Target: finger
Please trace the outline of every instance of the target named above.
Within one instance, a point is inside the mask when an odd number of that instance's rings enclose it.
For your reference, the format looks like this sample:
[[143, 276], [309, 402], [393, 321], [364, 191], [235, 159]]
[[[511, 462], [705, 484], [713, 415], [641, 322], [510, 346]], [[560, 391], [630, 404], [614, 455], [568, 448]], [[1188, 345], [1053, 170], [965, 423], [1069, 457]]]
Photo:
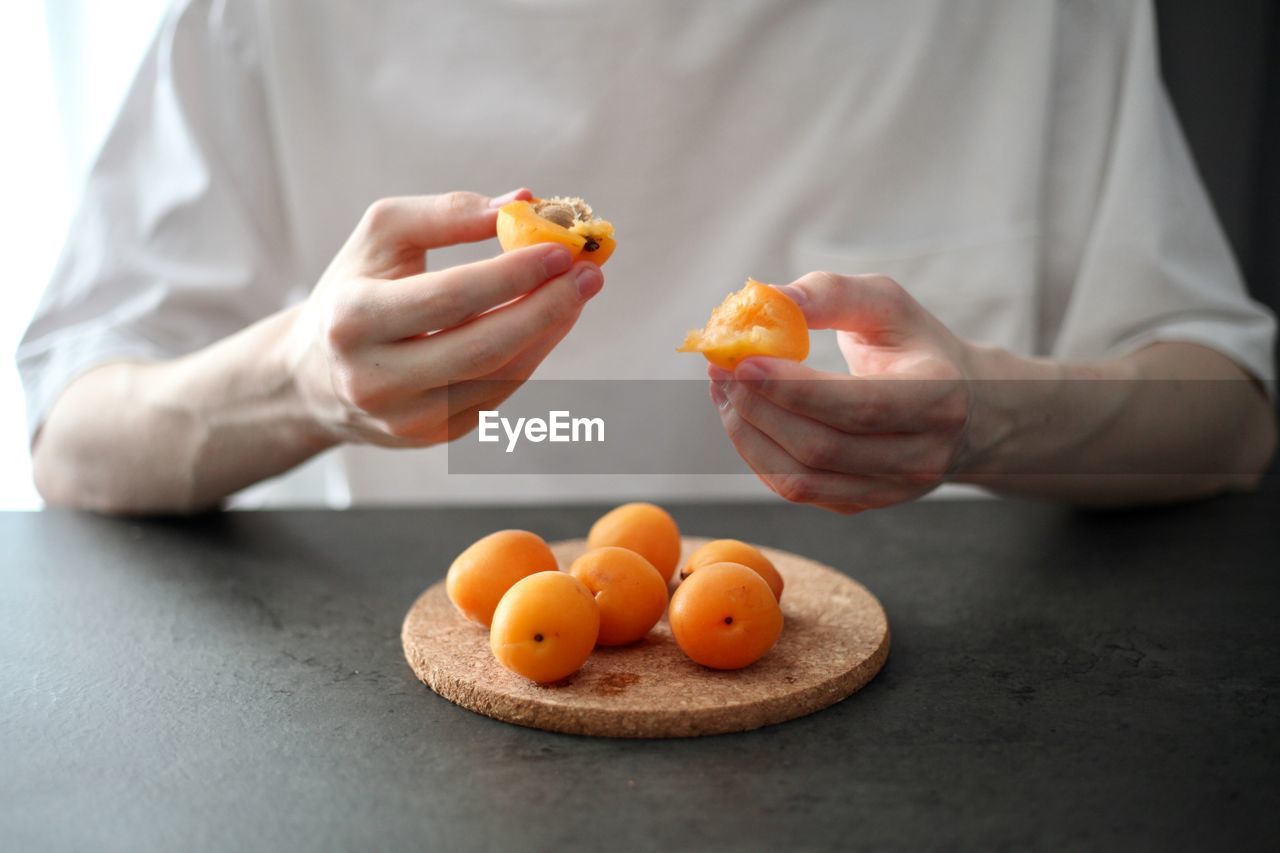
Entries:
[[450, 416], [445, 428], [445, 440], [453, 441], [475, 430], [478, 425], [480, 412], [494, 410], [512, 394], [518, 388], [520, 383], [516, 383], [494, 396], [488, 397], [472, 406]]
[[483, 313], [519, 297], [568, 270], [572, 263], [571, 253], [562, 245], [543, 243], [489, 259], [391, 281], [372, 279], [345, 295], [343, 311], [351, 316], [347, 321], [360, 327], [352, 332], [373, 343], [386, 343], [461, 325]]
[[[480, 411], [495, 409], [520, 387], [524, 379], [508, 378], [488, 378], [460, 383], [444, 388], [432, 390], [423, 395], [403, 402], [389, 412], [382, 413], [379, 420], [382, 429], [400, 446], [419, 446], [450, 440], [474, 428], [474, 423], [460, 434], [453, 431], [460, 415], [470, 414], [474, 419]], [[528, 355], [522, 354], [516, 361], [524, 360]]]
[[915, 481], [944, 475], [950, 463], [947, 445], [932, 434], [859, 435], [842, 432], [811, 418], [796, 414], [774, 403], [766, 397], [753, 391], [751, 383], [725, 382], [722, 388], [736, 413], [778, 445], [791, 457], [811, 469], [877, 477], [907, 477]]
[[910, 335], [922, 309], [896, 281], [882, 275], [842, 275], [825, 272], [812, 272], [778, 289], [796, 302], [805, 315], [807, 324], [811, 329], [839, 329], [858, 332], [881, 343], [890, 343]]
[[451, 417], [445, 427], [444, 440], [453, 441], [474, 431], [478, 425], [480, 412], [494, 409], [503, 401], [499, 399], [485, 402]]
[[771, 439], [738, 415], [731, 402], [713, 382], [711, 392], [725, 430], [738, 453], [764, 483], [777, 494], [792, 502], [834, 506], [880, 507], [910, 499], [914, 494], [891, 481], [853, 475], [815, 470], [794, 459]]
[[869, 507], [853, 504], [831, 504], [824, 503], [813, 505], [820, 508], [843, 515], [852, 515], [867, 511]]
[[962, 424], [967, 412], [967, 401], [963, 384], [950, 380], [921, 379], [910, 376], [878, 377], [856, 377], [843, 374], [816, 371], [801, 364], [781, 359], [755, 357], [741, 362], [733, 374], [734, 379], [751, 384], [752, 390], [791, 412], [816, 420], [844, 433], [863, 434], [917, 433], [952, 428], [958, 418]]
[[389, 434], [383, 442], [386, 446], [406, 448], [428, 446], [456, 439], [474, 430], [477, 426], [480, 412], [495, 409], [507, 396], [485, 399], [443, 420], [436, 418], [425, 419], [418, 424], [400, 428]]
[[429, 389], [484, 376], [499, 369], [549, 331], [573, 322], [585, 303], [603, 287], [603, 277], [598, 267], [590, 262], [579, 262], [567, 273], [550, 280], [526, 295], [464, 324], [424, 338], [418, 338], [381, 347], [394, 371], [410, 388]]
[[522, 350], [512, 349], [510, 361], [484, 376], [440, 387], [420, 388], [416, 374], [405, 374], [400, 363], [385, 347], [358, 351], [350, 357], [351, 364], [361, 377], [360, 405], [378, 418], [381, 429], [389, 435], [419, 436], [428, 434], [446, 419], [484, 400], [509, 396], [532, 372], [572, 328], [580, 312], [569, 317], [563, 324], [534, 339]]
[[518, 200], [531, 200], [534, 196], [530, 189], [523, 187], [489, 199], [489, 207], [497, 209], [511, 202]]
[[348, 250], [372, 268], [381, 268], [389, 262], [398, 260], [406, 250], [421, 251], [466, 242], [473, 242], [493, 237], [496, 232], [497, 209], [489, 197], [469, 192], [452, 192], [438, 195], [404, 196], [379, 199], [369, 206], [348, 243]]
[[438, 421], [441, 413], [447, 413], [448, 419], [475, 407], [493, 407], [505, 400], [530, 378], [539, 365], [572, 328], [577, 318], [576, 313], [571, 320], [549, 331], [500, 368], [482, 377], [430, 390], [412, 401], [413, 409], [424, 414], [434, 413]]

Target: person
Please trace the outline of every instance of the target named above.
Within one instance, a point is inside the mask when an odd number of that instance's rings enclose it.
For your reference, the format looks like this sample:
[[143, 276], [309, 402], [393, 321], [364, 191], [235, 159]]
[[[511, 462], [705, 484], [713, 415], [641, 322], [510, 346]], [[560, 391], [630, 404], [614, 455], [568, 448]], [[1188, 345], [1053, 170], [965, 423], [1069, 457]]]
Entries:
[[[1273, 450], [1274, 316], [1248, 297], [1161, 85], [1150, 0], [845, 3], [511, 0], [487, 4], [366, 4], [183, 0], [169, 11], [97, 159], [59, 264], [19, 350], [37, 486], [48, 503], [124, 513], [202, 510], [237, 494], [243, 503], [384, 501], [741, 496], [750, 477], [467, 477], [449, 473], [440, 447], [527, 378], [690, 378], [703, 370], [672, 351], [679, 334], [746, 276], [782, 283], [820, 333], [805, 365], [751, 358], [731, 374], [712, 370], [710, 392], [730, 441], [765, 485], [789, 499], [847, 512], [897, 503], [951, 482], [1094, 505], [1176, 500], [1254, 485]], [[617, 225], [620, 245], [607, 273], [547, 246], [495, 254], [495, 205], [532, 192], [583, 196]], [[498, 189], [498, 197], [441, 189]]]

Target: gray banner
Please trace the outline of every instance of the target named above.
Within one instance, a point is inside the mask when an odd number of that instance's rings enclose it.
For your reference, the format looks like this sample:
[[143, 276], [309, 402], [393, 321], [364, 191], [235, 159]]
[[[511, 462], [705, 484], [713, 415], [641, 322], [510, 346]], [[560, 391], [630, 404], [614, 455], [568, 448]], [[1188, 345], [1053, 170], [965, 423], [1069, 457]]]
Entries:
[[[477, 413], [475, 429], [448, 445], [449, 473], [517, 475], [522, 474], [745, 474], [751, 470], [730, 441], [706, 380], [532, 380], [494, 410]], [[778, 399], [800, 408], [818, 406], [821, 418], [779, 408], [770, 422], [761, 424], [764, 435], [783, 422], [798, 429], [788, 435], [791, 453], [779, 460], [779, 470], [758, 473], [788, 473], [794, 455], [804, 456], [818, 444], [857, 442], [868, 450], [866, 464], [854, 473], [872, 476], [894, 473], [901, 456], [922, 444], [911, 439], [929, 431], [938, 419], [933, 417], [954, 401], [954, 384], [916, 380], [856, 380], [833, 397], [828, 380], [774, 384], [763, 403], [739, 413], [745, 421], [766, 418]], [[1070, 383], [995, 381], [968, 384], [964, 393], [970, 399], [1069, 400], [1079, 410], [1115, 411], [1140, 391], [1142, 400], [1162, 400], [1162, 409], [1185, 412], [1188, 424], [1234, 410], [1244, 381], [1143, 381], [1140, 389], [1135, 382], [1080, 380]], [[1161, 423], [1162, 443], [1129, 440], [1133, 450], [1107, 471], [1083, 471], [1067, 451], [1056, 464], [1025, 463], [1026, 470], [1004, 471], [1014, 475], [1074, 474], [1181, 475], [1246, 473], [1206, 465], [1166, 450], [1178, 427]], [[475, 381], [450, 389], [451, 409], [457, 411], [486, 396]], [[1107, 420], [1083, 417], [1081, 424]], [[1083, 444], [1101, 437], [1081, 436]], [[504, 385], [494, 382], [495, 395]], [[744, 382], [740, 394], [752, 386]]]

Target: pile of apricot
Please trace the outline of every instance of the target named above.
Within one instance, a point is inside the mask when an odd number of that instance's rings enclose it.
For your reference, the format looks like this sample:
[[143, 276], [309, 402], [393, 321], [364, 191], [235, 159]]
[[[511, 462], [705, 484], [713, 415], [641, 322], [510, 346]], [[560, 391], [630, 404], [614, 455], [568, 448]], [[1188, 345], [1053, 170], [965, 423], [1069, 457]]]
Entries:
[[560, 681], [580, 669], [596, 646], [626, 646], [646, 637], [666, 614], [677, 646], [693, 661], [713, 669], [742, 669], [764, 656], [776, 643], [784, 626], [780, 602], [784, 581], [774, 565], [757, 547], [735, 540], [714, 540], [693, 551], [679, 573], [674, 593], [667, 594], [681, 556], [681, 534], [671, 514], [650, 503], [628, 503], [599, 517], [587, 535], [587, 550], [562, 572], [548, 543], [534, 533], [521, 530], [500, 530], [473, 543], [454, 560], [446, 579], [446, 592], [460, 614], [490, 630], [490, 647], [496, 659], [507, 669], [541, 684]]

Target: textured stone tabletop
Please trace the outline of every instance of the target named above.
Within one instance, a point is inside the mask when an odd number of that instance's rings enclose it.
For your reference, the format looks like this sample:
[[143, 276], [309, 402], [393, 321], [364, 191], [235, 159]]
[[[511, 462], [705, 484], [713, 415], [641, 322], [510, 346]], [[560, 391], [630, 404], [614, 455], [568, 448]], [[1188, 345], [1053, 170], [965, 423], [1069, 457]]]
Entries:
[[1049, 506], [994, 501], [932, 502], [845, 518], [783, 504], [671, 506], [685, 533], [746, 539], [800, 553], [850, 573], [881, 599], [893, 628], [893, 651], [881, 675], [849, 700], [808, 717], [744, 734], [670, 741], [590, 739], [515, 727], [456, 708], [416, 680], [401, 652], [400, 624], [409, 605], [467, 543], [499, 527], [524, 526], [554, 540], [582, 535], [601, 507], [231, 513], [180, 521], [115, 520], [70, 513], [0, 514], [0, 848], [17, 850], [534, 849], [824, 849], [859, 844], [875, 847], [1280, 848], [1280, 495], [1275, 492], [1155, 511], [1087, 515]]

